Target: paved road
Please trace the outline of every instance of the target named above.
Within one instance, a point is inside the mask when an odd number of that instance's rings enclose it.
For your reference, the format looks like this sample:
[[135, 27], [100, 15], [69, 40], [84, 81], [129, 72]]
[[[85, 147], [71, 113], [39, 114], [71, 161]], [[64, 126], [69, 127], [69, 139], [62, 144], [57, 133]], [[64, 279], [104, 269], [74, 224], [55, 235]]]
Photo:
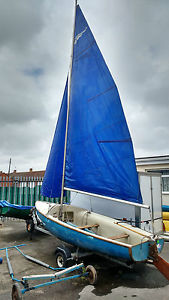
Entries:
[[[134, 299], [139, 300], [157, 300], [155, 299], [165, 300], [169, 299], [169, 288], [168, 281], [151, 265], [137, 265], [132, 271], [121, 267], [113, 266], [109, 263], [95, 257], [93, 258], [87, 259], [86, 264], [94, 264], [98, 273], [98, 284], [94, 287], [88, 284], [87, 279], [82, 278], [60, 283], [49, 287], [42, 288], [26, 293], [23, 297], [23, 299], [28, 300], [40, 299], [41, 300], [51, 299], [74, 300], [78, 299], [83, 300], [93, 300], [97, 299], [110, 300], [110, 299], [117, 300], [127, 299], [128, 300]], [[24, 248], [24, 252], [27, 254], [37, 258], [55, 267], [55, 250], [59, 242], [56, 238], [37, 232], [34, 235], [31, 242], [25, 228], [25, 223], [21, 221], [5, 221], [0, 227], [0, 248], [23, 243], [28, 244]], [[16, 278], [21, 278], [25, 275], [49, 273], [49, 271], [24, 259], [16, 250], [10, 250], [9, 255]], [[12, 282], [9, 276], [4, 252], [0, 252], [0, 256], [4, 259], [2, 264], [0, 266], [0, 300], [7, 300], [11, 299], [11, 294]], [[166, 259], [169, 263], [169, 243], [166, 243], [163, 252], [162, 257]]]

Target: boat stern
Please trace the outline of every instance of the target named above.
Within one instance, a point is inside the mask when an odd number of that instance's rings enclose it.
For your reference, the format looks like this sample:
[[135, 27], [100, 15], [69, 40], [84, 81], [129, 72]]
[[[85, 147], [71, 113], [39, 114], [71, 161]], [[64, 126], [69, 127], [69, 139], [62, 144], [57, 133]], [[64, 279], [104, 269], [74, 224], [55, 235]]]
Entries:
[[156, 243], [158, 254], [160, 254], [161, 253], [164, 245], [164, 239], [162, 238], [158, 238], [156, 239]]
[[164, 244], [164, 239], [160, 238], [158, 238], [156, 239], [154, 241], [154, 239], [141, 243], [132, 247], [131, 250], [131, 256], [133, 261], [136, 262], [143, 262], [149, 259], [153, 259], [152, 258], [154, 255], [155, 252], [158, 255], [162, 251]]

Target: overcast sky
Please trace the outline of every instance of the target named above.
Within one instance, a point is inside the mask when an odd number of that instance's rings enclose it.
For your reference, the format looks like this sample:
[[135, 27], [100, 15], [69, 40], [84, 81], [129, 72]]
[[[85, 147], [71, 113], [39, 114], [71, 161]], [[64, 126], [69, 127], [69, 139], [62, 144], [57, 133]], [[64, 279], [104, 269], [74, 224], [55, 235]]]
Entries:
[[[74, 4], [74, 0], [0, 0], [0, 170], [7, 172], [10, 156], [12, 160], [12, 170], [25, 171], [31, 167], [35, 170], [45, 169], [52, 141], [69, 65], [70, 59]], [[120, 94], [122, 103], [133, 141], [136, 157], [159, 155], [169, 154], [169, 26], [169, 0], [78, 0], [80, 5], [115, 81]]]

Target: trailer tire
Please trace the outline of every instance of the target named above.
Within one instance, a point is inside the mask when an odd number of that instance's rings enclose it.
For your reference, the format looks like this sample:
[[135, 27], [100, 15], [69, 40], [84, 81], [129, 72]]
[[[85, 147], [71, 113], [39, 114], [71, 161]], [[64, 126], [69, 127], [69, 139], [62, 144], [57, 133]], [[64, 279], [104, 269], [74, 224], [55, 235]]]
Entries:
[[97, 282], [97, 274], [96, 270], [92, 265], [88, 265], [86, 268], [86, 272], [88, 272], [88, 278], [89, 282], [91, 285], [95, 285]]
[[62, 252], [57, 252], [56, 255], [56, 264], [58, 268], [62, 268], [66, 267], [67, 263], [67, 259], [66, 255]]
[[20, 287], [18, 283], [15, 283], [12, 288], [12, 300], [22, 300], [22, 295]]

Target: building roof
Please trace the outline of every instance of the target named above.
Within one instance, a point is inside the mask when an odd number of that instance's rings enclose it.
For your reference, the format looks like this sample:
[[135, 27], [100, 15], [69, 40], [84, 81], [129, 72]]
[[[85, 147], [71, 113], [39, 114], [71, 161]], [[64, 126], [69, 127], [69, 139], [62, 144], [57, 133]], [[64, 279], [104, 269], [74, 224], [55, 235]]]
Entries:
[[30, 170], [25, 172], [18, 172], [15, 170], [11, 173], [10, 174], [11, 177], [20, 177], [18, 178], [23, 177], [44, 177], [45, 170], [37, 171], [33, 171], [33, 170], [31, 167]]
[[0, 171], [0, 176], [8, 176], [8, 174], [4, 172]]
[[164, 155], [162, 156], [158, 156], [144, 157], [136, 158], [136, 165], [140, 165], [153, 164], [169, 164], [169, 155]]

